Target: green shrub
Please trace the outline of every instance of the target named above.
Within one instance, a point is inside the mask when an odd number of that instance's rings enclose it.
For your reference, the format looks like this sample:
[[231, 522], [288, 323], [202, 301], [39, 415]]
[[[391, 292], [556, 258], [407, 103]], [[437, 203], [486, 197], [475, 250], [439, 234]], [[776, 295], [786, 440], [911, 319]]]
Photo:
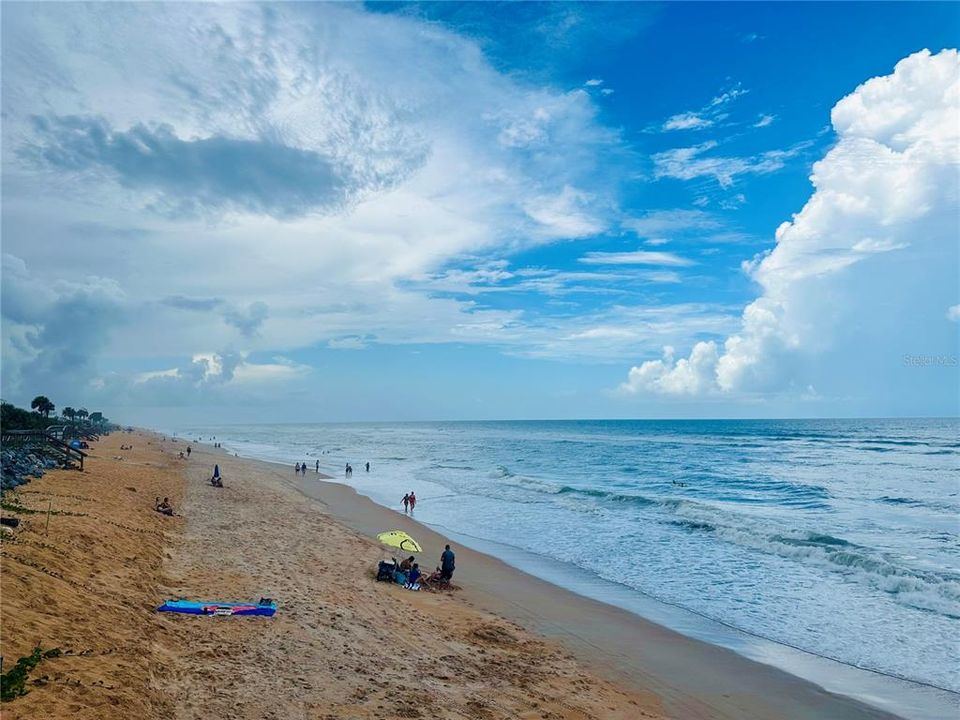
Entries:
[[59, 657], [62, 653], [59, 647], [44, 651], [38, 644], [30, 655], [20, 658], [12, 669], [0, 676], [0, 701], [10, 701], [27, 693], [26, 684], [29, 673], [41, 662], [45, 659]]

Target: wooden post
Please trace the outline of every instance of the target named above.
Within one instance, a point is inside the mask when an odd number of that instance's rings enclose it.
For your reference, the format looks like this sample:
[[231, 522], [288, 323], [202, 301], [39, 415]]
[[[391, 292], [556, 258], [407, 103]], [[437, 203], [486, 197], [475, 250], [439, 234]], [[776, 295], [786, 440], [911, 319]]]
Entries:
[[45, 529], [45, 537], [48, 532], [50, 517], [52, 508], [52, 499], [48, 503], [48, 510]]

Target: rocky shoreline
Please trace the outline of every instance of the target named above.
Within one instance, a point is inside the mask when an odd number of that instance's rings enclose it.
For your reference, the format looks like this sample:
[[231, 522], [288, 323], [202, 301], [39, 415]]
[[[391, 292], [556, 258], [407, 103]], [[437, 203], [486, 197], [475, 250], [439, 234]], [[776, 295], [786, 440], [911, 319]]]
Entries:
[[65, 463], [47, 455], [39, 449], [33, 448], [8, 448], [0, 451], [0, 487], [4, 492], [27, 483], [32, 479], [42, 477], [45, 471], [52, 469], [67, 467]]

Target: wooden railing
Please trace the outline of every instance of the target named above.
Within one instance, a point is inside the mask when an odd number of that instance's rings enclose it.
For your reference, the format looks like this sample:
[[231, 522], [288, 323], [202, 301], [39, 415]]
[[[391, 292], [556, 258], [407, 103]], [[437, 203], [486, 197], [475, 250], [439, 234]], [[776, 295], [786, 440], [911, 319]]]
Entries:
[[53, 435], [41, 430], [12, 430], [3, 432], [0, 436], [0, 443], [4, 447], [24, 448], [31, 449], [53, 455], [70, 465], [79, 464], [79, 469], [83, 470], [84, 460], [87, 454], [81, 450], [73, 447]]

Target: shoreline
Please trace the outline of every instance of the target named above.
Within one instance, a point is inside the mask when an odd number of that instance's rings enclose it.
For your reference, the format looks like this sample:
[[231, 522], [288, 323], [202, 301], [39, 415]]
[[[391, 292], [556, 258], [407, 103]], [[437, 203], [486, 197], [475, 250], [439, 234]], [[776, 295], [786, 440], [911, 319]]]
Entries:
[[[454, 592], [410, 592], [372, 579], [377, 560], [391, 555], [372, 536], [385, 529], [408, 529], [422, 543], [424, 569], [431, 569], [447, 536], [316, 473], [291, 477], [293, 466], [245, 458], [195, 442], [190, 459], [176, 458], [187, 442], [160, 441], [161, 433], [116, 433], [98, 442], [83, 473], [55, 470], [12, 495], [38, 513], [51, 497], [60, 511], [46, 536], [40, 515], [29, 515], [3, 551], [3, 652], [11, 665], [37, 642], [71, 651], [68, 656], [47, 660], [31, 675], [28, 694], [4, 705], [4, 717], [138, 717], [142, 720], [223, 717], [248, 719], [301, 717], [328, 720], [416, 718], [504, 720], [775, 719], [875, 720], [896, 717], [725, 649], [681, 635], [627, 611], [566, 590], [454, 541], [458, 564]], [[213, 618], [154, 612], [166, 598], [249, 602], [265, 596], [277, 599], [279, 608], [274, 618]], [[154, 495], [170, 496], [178, 515], [170, 519], [152, 511]], [[220, 464], [226, 487], [214, 489], [207, 481], [214, 462]], [[122, 441], [137, 449], [115, 455]]]
[[[893, 718], [901, 716], [847, 696], [827, 691], [811, 682], [767, 664], [751, 660], [730, 649], [691, 638], [619, 607], [576, 593], [518, 569], [493, 556], [457, 543], [458, 570], [455, 579], [468, 603], [519, 624], [536, 633], [559, 640], [588, 665], [635, 690], [655, 693], [671, 716], [686, 718]], [[453, 538], [408, 516], [378, 504], [349, 486], [329, 478], [307, 477], [295, 481], [299, 491], [307, 497], [321, 501], [338, 521], [369, 537], [387, 525], [412, 533], [428, 551], [439, 550]], [[773, 694], [777, 703], [756, 703], [757, 698]]]
[[[960, 712], [960, 697], [950, 691], [863, 669], [733, 628], [596, 577], [581, 581], [559, 562], [506, 545], [462, 534], [439, 525], [425, 523], [381, 504], [345, 482], [322, 474], [320, 479], [312, 472], [295, 482], [302, 494], [325, 503], [339, 520], [368, 536], [375, 535], [374, 526], [365, 516], [382, 511], [377, 520], [382, 524], [401, 519], [416, 537], [430, 533], [479, 556], [504, 565], [501, 582], [516, 580], [510, 571], [539, 584], [542, 597], [559, 591], [589, 604], [581, 610], [596, 612], [610, 620], [610, 610], [625, 614], [618, 626], [629, 634], [631, 620], [648, 625], [648, 632], [671, 634], [682, 641], [730, 653], [735, 661], [744, 661], [757, 667], [742, 672], [756, 672], [756, 668], [781, 674], [789, 681], [805, 684], [831, 696], [882, 713], [913, 720], [939, 720], [945, 713]], [[518, 622], [540, 634], [563, 641], [593, 665], [600, 666], [620, 681], [630, 682], [633, 675], [656, 676], [643, 662], [610, 663], [608, 651], [597, 652], [597, 643], [621, 640], [621, 634], [599, 634], [591, 639], [578, 638], [576, 633], [562, 629], [560, 622], [574, 624], [579, 620], [573, 612], [545, 622], [535, 613], [503, 599], [496, 587], [481, 591], [467, 587], [468, 595], [478, 593], [477, 605]], [[677, 672], [661, 681], [666, 693], [696, 694], [711, 690], [696, 683], [680, 683], [687, 666], [687, 659], [676, 663]], [[276, 459], [240, 458], [274, 468], [285, 468], [286, 464]], [[629, 647], [613, 651], [614, 657], [631, 658]], [[710, 656], [714, 662], [731, 662], [729, 656]], [[664, 658], [655, 658], [653, 665], [664, 665]], [[714, 672], [708, 662], [703, 672]]]
[[[349, 486], [321, 473], [289, 478], [291, 467], [279, 461], [230, 456], [225, 449], [209, 451], [262, 467], [266, 473], [275, 474], [305, 497], [320, 502], [339, 523], [369, 538], [386, 529], [408, 530], [422, 543], [426, 557], [437, 555], [448, 540], [457, 547], [458, 568], [455, 580], [463, 589], [461, 594], [468, 604], [520, 624], [535, 633], [562, 642], [575, 656], [607, 677], [638, 692], [654, 693], [672, 718], [846, 718], [894, 718], [902, 716], [845, 695], [830, 692], [813, 683], [767, 664], [751, 660], [732, 650], [683, 635], [629, 611], [571, 591], [530, 574], [488, 554], [457, 543], [454, 538], [401, 513], [381, 505]], [[762, 698], [773, 694], [778, 700], [768, 705]], [[512, 598], [506, 597], [505, 587], [511, 588]]]

